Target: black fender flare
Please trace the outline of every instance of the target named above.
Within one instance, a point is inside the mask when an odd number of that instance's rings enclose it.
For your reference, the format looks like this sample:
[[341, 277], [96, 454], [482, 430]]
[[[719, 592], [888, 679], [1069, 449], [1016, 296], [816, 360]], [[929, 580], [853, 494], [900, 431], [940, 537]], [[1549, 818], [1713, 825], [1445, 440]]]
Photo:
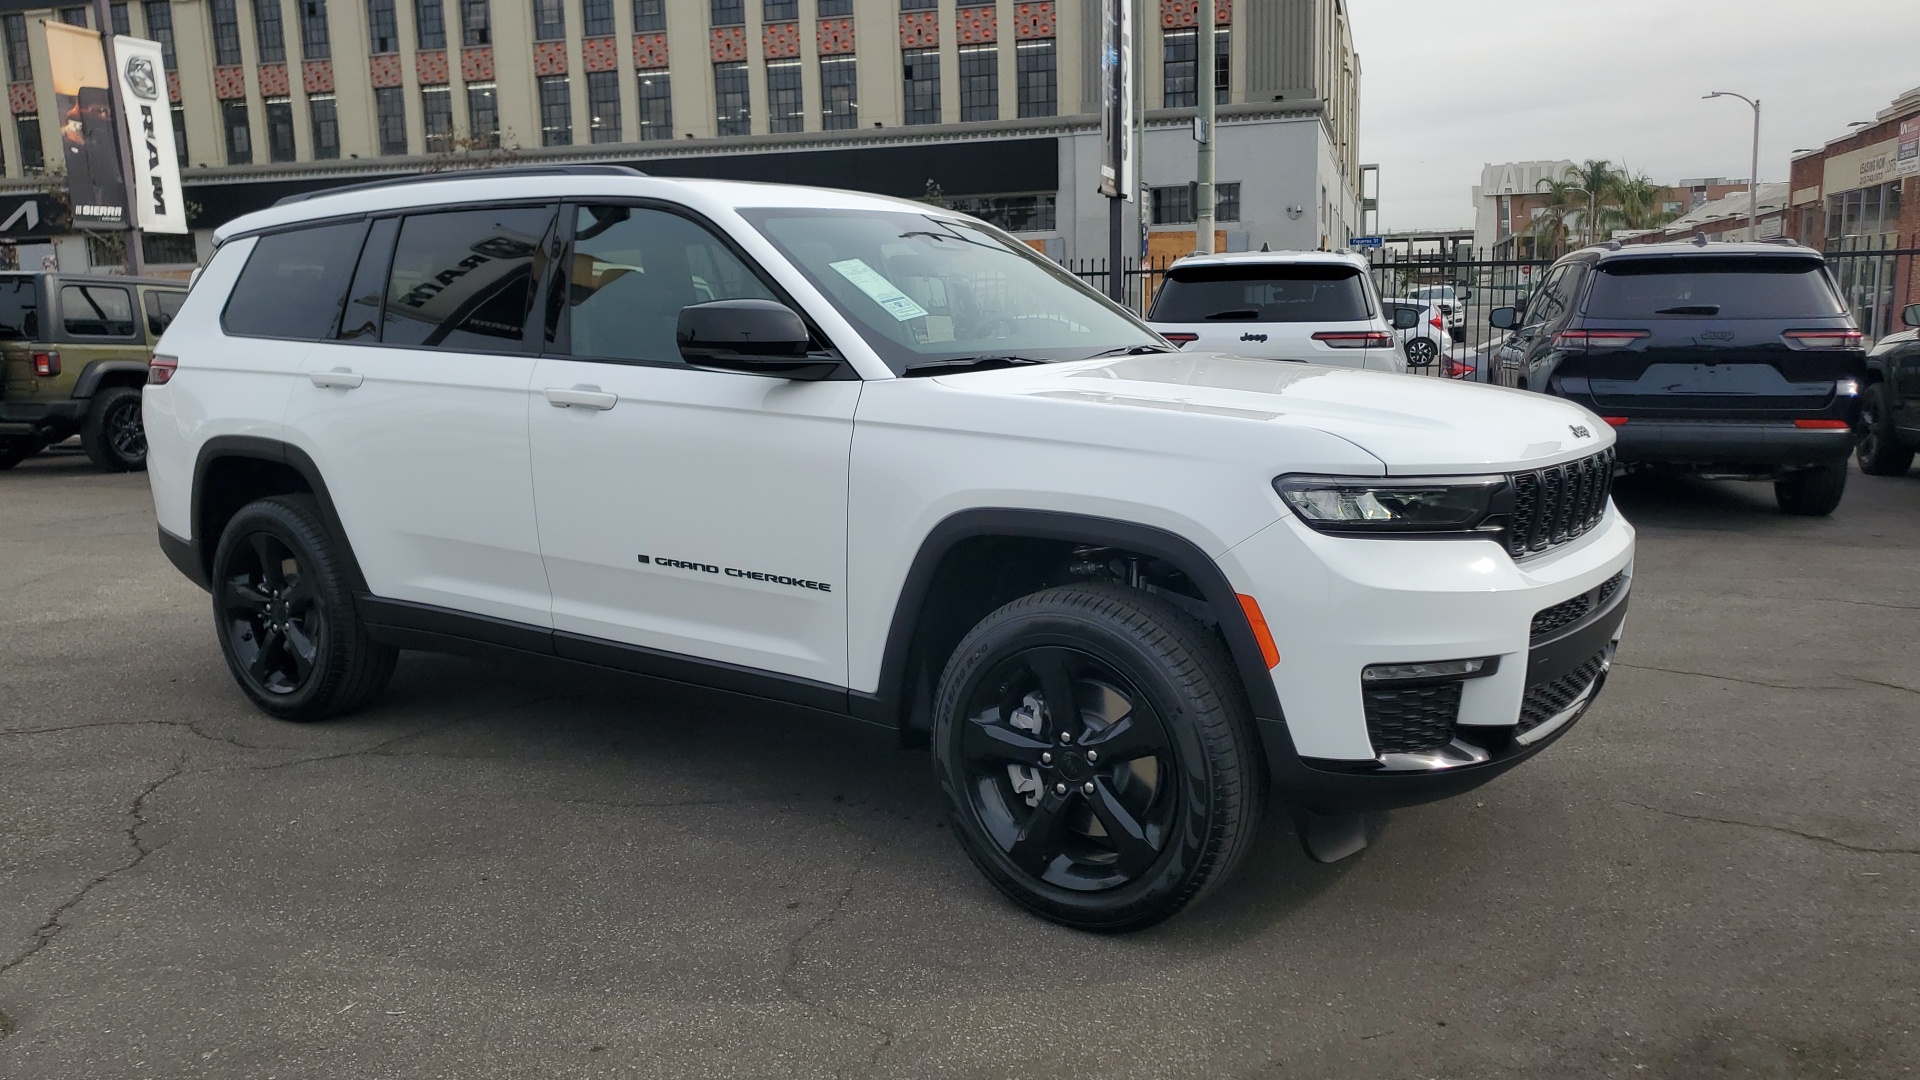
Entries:
[[211, 573], [211, 559], [219, 538], [202, 536], [201, 523], [205, 502], [207, 474], [212, 465], [221, 460], [239, 458], [258, 460], [286, 465], [302, 476], [316, 500], [325, 525], [340, 542], [349, 579], [356, 594], [365, 594], [368, 589], [350, 541], [338, 515], [319, 467], [304, 450], [283, 441], [254, 436], [226, 435], [208, 439], [198, 452], [193, 472], [190, 518], [193, 535], [188, 538], [194, 561], [201, 571], [200, 582], [205, 588]]
[[980, 537], [998, 536], [1065, 541], [1122, 548], [1165, 561], [1179, 570], [1201, 590], [1224, 635], [1256, 719], [1281, 722], [1283, 714], [1270, 672], [1236, 593], [1215, 561], [1191, 540], [1161, 528], [1114, 519], [1045, 510], [994, 508], [979, 508], [959, 511], [938, 523], [922, 541], [901, 587], [884, 647], [878, 689], [872, 694], [851, 692], [850, 709], [862, 719], [889, 727], [903, 727], [908, 707], [910, 650], [921, 612], [943, 558], [961, 542]]
[[70, 396], [74, 399], [89, 399], [97, 393], [101, 383], [109, 376], [124, 374], [137, 374], [142, 385], [147, 380], [148, 362], [129, 360], [97, 360], [88, 363], [81, 373]]

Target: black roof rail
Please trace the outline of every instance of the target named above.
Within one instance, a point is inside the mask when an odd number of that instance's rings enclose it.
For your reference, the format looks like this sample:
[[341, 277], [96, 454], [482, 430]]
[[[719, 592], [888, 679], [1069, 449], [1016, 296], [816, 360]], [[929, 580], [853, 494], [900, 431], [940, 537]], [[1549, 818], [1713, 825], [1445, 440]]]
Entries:
[[273, 206], [293, 204], [328, 195], [435, 181], [501, 177], [558, 176], [574, 175], [643, 177], [649, 175], [630, 166], [606, 164], [573, 164], [569, 165], [535, 165], [422, 173], [330, 187], [288, 195], [277, 200]]

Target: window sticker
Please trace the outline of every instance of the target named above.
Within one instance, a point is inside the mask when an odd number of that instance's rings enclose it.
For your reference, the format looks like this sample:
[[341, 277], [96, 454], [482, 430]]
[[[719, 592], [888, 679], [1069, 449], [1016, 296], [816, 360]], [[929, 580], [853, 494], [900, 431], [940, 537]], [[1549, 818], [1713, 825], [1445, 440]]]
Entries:
[[906, 321], [927, 316], [927, 311], [862, 260], [857, 258], [828, 264], [837, 272], [881, 306], [898, 321]]

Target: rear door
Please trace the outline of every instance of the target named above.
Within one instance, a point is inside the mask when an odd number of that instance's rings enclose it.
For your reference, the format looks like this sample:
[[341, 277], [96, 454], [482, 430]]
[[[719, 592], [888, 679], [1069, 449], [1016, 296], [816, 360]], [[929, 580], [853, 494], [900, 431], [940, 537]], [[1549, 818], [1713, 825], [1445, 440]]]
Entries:
[[1258, 358], [1294, 360], [1354, 367], [1389, 366], [1393, 347], [1369, 345], [1367, 335], [1382, 330], [1379, 309], [1363, 272], [1348, 264], [1317, 262], [1285, 263], [1237, 262], [1174, 266], [1157, 292], [1148, 319], [1156, 330], [1181, 342], [1188, 351], [1213, 351]]

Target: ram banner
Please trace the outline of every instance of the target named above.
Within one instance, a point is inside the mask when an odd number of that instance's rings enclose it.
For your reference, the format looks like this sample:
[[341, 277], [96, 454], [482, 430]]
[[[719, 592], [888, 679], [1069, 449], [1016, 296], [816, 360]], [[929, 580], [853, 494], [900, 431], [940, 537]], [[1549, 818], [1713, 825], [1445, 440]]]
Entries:
[[100, 35], [89, 28], [49, 21], [46, 25], [50, 72], [59, 126], [63, 165], [67, 179], [74, 225], [124, 227], [128, 224], [125, 184], [114, 130], [111, 86]]
[[155, 41], [117, 35], [114, 40], [115, 61], [119, 68], [119, 94], [130, 147], [136, 191], [133, 200], [137, 227], [148, 232], [181, 234], [188, 232], [170, 103], [167, 97], [161, 45]]

